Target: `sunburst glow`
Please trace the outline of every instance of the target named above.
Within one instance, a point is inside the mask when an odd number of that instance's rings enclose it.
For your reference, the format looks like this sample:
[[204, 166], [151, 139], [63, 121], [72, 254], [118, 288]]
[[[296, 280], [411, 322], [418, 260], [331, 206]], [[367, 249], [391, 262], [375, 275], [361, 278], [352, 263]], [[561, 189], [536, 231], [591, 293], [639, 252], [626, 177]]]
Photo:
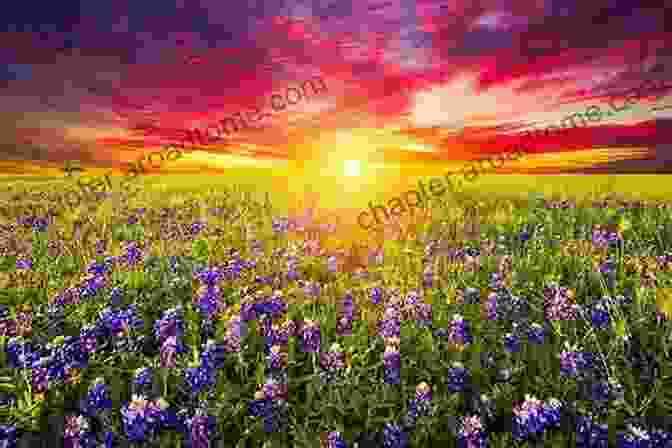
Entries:
[[359, 160], [344, 160], [344, 175], [348, 177], [355, 177], [360, 175], [361, 171], [361, 164]]

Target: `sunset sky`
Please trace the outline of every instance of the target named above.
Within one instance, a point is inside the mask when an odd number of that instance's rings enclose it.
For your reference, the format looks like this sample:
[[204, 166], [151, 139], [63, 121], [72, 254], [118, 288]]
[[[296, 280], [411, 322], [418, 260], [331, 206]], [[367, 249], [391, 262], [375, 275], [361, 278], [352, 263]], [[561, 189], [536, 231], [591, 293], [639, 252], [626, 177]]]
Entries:
[[[536, 141], [531, 158], [504, 168], [510, 172], [672, 172], [670, 148], [672, 105], [669, 80], [671, 32], [665, 32], [662, 2], [583, 0], [464, 1], [348, 0], [255, 0], [236, 2], [217, 0], [96, 1], [69, 8], [69, 1], [36, 5], [20, 1], [4, 12], [0, 54], [3, 61], [1, 115], [0, 168], [3, 174], [22, 174], [46, 167], [61, 167], [64, 160], [81, 160], [83, 165], [114, 168], [169, 143], [181, 141], [185, 129], [202, 129], [231, 115], [258, 107], [270, 115], [229, 137], [187, 153], [183, 159], [161, 169], [171, 172], [211, 169], [216, 172], [235, 166], [308, 166], [352, 179], [377, 167], [462, 165], [464, 160], [503, 150], [525, 129], [541, 129], [593, 104], [608, 110], [607, 92], [618, 106], [625, 103], [620, 93], [651, 78], [664, 87], [626, 110], [561, 136]], [[328, 88], [280, 111], [271, 111], [270, 95], [284, 93], [314, 77], [321, 77]]]

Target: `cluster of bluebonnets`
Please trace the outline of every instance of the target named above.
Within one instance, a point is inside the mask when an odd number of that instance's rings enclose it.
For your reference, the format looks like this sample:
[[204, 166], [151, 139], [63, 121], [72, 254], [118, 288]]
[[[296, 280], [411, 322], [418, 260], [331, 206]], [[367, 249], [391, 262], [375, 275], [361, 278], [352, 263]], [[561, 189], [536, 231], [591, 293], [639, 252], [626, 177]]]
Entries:
[[[40, 433], [54, 443], [70, 447], [160, 446], [316, 446], [331, 448], [458, 446], [470, 448], [493, 446], [672, 447], [672, 423], [663, 417], [672, 410], [671, 335], [672, 226], [669, 207], [655, 204], [586, 204], [542, 202], [517, 206], [510, 224], [485, 226], [479, 239], [446, 241], [431, 225], [413, 239], [372, 251], [365, 267], [351, 269], [340, 252], [324, 248], [312, 225], [327, 233], [334, 229], [290, 217], [258, 216], [259, 227], [239, 226], [164, 208], [131, 208], [107, 225], [113, 235], [99, 234], [81, 257], [70, 257], [70, 247], [58, 237], [68, 218], [56, 216], [19, 216], [3, 239], [0, 329], [0, 446], [13, 447], [30, 434]], [[34, 272], [49, 272], [50, 282], [46, 290], [30, 283]], [[159, 243], [170, 240], [172, 251]]]

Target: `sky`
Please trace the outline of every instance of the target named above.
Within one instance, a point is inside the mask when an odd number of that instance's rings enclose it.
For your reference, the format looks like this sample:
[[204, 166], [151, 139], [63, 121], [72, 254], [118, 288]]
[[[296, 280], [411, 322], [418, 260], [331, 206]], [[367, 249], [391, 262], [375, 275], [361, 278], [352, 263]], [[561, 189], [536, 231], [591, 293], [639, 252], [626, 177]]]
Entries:
[[[72, 2], [68, 0], [37, 5], [27, 1], [15, 3], [1, 15], [0, 127], [0, 174], [17, 175], [63, 166], [65, 160], [79, 160], [85, 166], [116, 169], [165, 145], [182, 141], [187, 129], [205, 129], [240, 112], [243, 117], [258, 107], [256, 121], [249, 119], [247, 127], [210, 143], [186, 149], [182, 159], [161, 168], [162, 172], [220, 172], [234, 166], [255, 167], [305, 166], [351, 178], [376, 167], [459, 166], [466, 160], [506, 150], [524, 130], [543, 129], [595, 104], [606, 112], [609, 99], [620, 108], [627, 90], [651, 79], [658, 87], [627, 109], [564, 133], [536, 139], [529, 158], [502, 168], [503, 172], [538, 173], [591, 173], [672, 172], [670, 149], [672, 102], [667, 74], [672, 63], [671, 33], [664, 30], [665, 14], [659, 2], [598, 0], [447, 0], [443, 1], [371, 0], [248, 0], [242, 3], [217, 0], [169, 0]], [[289, 103], [289, 91], [319, 78], [326, 88]], [[279, 95], [285, 106], [272, 111], [272, 95]]]

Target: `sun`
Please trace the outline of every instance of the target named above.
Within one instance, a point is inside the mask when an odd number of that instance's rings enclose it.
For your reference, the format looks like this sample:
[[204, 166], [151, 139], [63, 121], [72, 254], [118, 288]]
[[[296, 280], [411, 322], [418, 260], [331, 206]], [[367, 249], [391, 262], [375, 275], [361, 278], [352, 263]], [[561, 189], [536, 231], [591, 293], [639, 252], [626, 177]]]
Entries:
[[344, 175], [348, 177], [355, 177], [360, 175], [361, 169], [361, 164], [359, 160], [344, 160]]

